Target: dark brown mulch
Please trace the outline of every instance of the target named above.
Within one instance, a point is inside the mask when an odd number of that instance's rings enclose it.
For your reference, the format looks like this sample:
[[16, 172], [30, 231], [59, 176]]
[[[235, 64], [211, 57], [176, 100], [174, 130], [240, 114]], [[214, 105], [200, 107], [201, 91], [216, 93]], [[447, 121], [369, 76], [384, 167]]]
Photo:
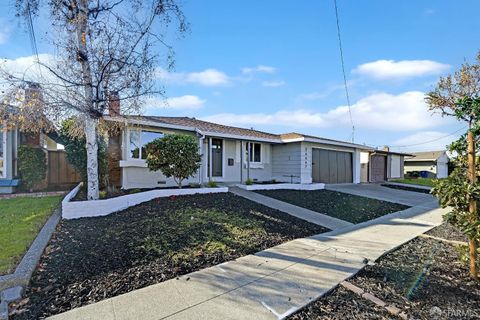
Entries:
[[385, 309], [377, 307], [375, 304], [354, 294], [343, 287], [338, 287], [333, 292], [302, 309], [302, 310], [288, 318], [289, 320], [320, 319], [338, 320], [361, 319], [384, 320], [391, 319], [391, 317]]
[[[431, 239], [418, 238], [411, 241], [383, 257], [374, 265], [367, 266], [349, 281], [359, 287], [407, 313], [409, 319], [480, 319], [480, 282], [470, 279], [467, 266], [459, 262], [455, 246]], [[377, 309], [367, 301], [339, 286], [330, 294], [320, 299], [310, 306], [302, 310], [291, 318], [296, 320], [303, 319], [392, 319], [396, 317], [387, 314], [381, 309]]]
[[327, 190], [315, 190], [311, 191], [303, 190], [260, 190], [254, 192], [270, 197], [324, 214], [353, 223], [358, 223], [373, 219], [391, 213], [407, 209], [408, 206], [354, 195]]
[[[126, 189], [102, 190], [100, 192], [100, 199], [107, 199], [114, 198], [126, 195], [155, 190], [178, 189], [175, 185], [174, 187], [168, 187], [146, 188], [138, 188], [130, 189], [126, 190]], [[82, 186], [77, 193], [74, 198], [71, 199], [71, 201], [87, 201], [87, 192], [86, 187]], [[189, 186], [183, 186], [182, 189], [198, 188], [198, 186], [193, 186], [187, 185]]]
[[377, 265], [368, 266], [352, 279], [352, 283], [372, 293], [386, 302], [404, 310], [410, 318], [421, 319], [432, 319], [431, 311], [433, 307], [438, 307], [445, 313], [465, 312], [462, 317], [456, 319], [478, 319], [480, 315], [480, 282], [472, 280], [469, 276], [468, 268], [458, 260], [458, 254], [455, 246], [431, 239], [417, 238], [404, 245], [397, 250], [385, 256], [379, 260]]
[[425, 234], [429, 235], [449, 240], [467, 242], [468, 240], [469, 239], [454, 226], [448, 223], [443, 223], [443, 224], [434, 228], [427, 232]]
[[289, 240], [324, 232], [326, 229], [229, 193], [221, 194], [196, 195], [156, 199], [109, 216], [62, 221], [51, 240], [26, 292], [29, 302], [19, 309], [26, 310], [12, 319], [35, 319], [42, 318], [163, 281], [265, 249]]

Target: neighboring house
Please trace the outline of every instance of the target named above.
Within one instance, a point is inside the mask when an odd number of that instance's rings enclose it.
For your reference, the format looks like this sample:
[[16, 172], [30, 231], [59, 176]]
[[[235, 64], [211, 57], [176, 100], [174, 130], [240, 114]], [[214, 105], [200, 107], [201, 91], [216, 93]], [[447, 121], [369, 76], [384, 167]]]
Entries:
[[18, 170], [18, 146], [23, 145], [40, 148], [45, 152], [47, 164], [47, 172], [45, 180], [36, 187], [40, 190], [49, 188], [52, 189], [60, 189], [70, 187], [82, 180], [80, 175], [66, 159], [65, 152], [55, 140], [57, 134], [27, 134], [15, 129], [11, 130], [1, 130], [0, 126], [0, 134], [2, 138], [0, 142], [0, 194], [11, 193], [15, 192], [20, 185], [21, 181]]
[[417, 152], [413, 152], [411, 157], [405, 157], [404, 171], [407, 175], [413, 172], [420, 172], [424, 171], [426, 173], [426, 177], [431, 178], [444, 178], [448, 177], [448, 166], [449, 158], [445, 150], [439, 151]]
[[109, 137], [108, 151], [109, 159], [109, 179], [111, 184], [125, 189], [138, 188], [149, 188], [175, 185], [174, 179], [167, 179], [160, 171], [156, 172], [149, 171], [146, 164], [145, 144], [166, 134], [175, 133], [187, 134], [196, 137], [199, 144], [199, 151], [202, 156], [201, 167], [195, 175], [185, 183], [204, 183], [210, 180], [227, 183], [241, 183], [249, 179], [260, 182], [271, 181], [301, 183], [306, 184], [314, 182], [333, 183], [360, 183], [360, 152], [374, 150], [362, 145], [294, 133], [277, 135], [256, 130], [227, 126], [186, 117], [138, 116], [119, 116], [119, 109], [110, 108], [110, 116], [106, 117], [107, 121], [119, 122], [124, 124], [118, 135]]
[[404, 158], [412, 155], [403, 153], [389, 151], [387, 148], [383, 150], [376, 150], [369, 152], [362, 152], [361, 157], [361, 182], [383, 182], [393, 179], [404, 178]]

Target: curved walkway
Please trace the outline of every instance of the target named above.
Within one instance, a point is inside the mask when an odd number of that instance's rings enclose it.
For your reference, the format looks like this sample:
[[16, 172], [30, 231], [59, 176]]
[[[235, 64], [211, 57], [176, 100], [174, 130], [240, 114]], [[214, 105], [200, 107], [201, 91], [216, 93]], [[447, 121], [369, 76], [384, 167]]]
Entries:
[[442, 216], [447, 210], [434, 207], [432, 203], [421, 203], [411, 208], [356, 225], [351, 225], [308, 238], [294, 240], [266, 250], [180, 277], [60, 314], [51, 318], [56, 320], [71, 319], [142, 319], [146, 320], [173, 319], [260, 319], [281, 319], [291, 314], [331, 290], [342, 281], [354, 275], [369, 261], [375, 260], [387, 252], [420, 235], [442, 222]]

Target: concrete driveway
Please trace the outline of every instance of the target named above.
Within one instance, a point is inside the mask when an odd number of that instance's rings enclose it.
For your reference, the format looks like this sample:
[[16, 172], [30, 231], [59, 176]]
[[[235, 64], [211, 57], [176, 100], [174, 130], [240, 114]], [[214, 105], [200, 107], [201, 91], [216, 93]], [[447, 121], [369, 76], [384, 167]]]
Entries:
[[428, 208], [438, 208], [438, 202], [436, 198], [431, 195], [418, 192], [409, 191], [389, 188], [376, 184], [370, 184], [326, 184], [325, 189], [335, 191], [361, 196], [396, 203], [398, 203], [409, 206], [422, 206]]

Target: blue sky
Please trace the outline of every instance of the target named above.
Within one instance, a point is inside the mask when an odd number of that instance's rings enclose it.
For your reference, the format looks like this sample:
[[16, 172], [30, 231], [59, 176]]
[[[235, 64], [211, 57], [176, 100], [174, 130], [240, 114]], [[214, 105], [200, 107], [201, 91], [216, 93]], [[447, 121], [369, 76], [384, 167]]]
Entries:
[[[192, 28], [184, 38], [170, 40], [176, 51], [176, 70], [159, 72], [159, 81], [164, 85], [167, 96], [167, 105], [159, 99], [151, 99], [145, 109], [146, 114], [190, 116], [218, 122], [280, 133], [294, 131], [343, 140], [351, 140], [351, 131], [341, 71], [333, 1], [191, 1], [183, 1], [184, 12]], [[466, 59], [472, 61], [479, 49], [478, 40], [480, 1], [354, 1], [338, 0], [346, 69], [351, 99], [353, 120], [356, 128], [355, 142], [378, 146], [407, 146], [396, 150], [438, 149], [456, 136], [445, 136], [463, 127], [461, 123], [431, 115], [423, 101], [423, 94], [432, 89], [439, 76], [454, 71]], [[13, 60], [32, 55], [27, 34], [15, 18], [11, 2], [4, 0], [0, 5], [0, 57]], [[47, 24], [38, 18], [35, 22], [39, 40], [39, 53], [52, 53], [50, 47], [41, 40], [42, 28], [47, 28]]]

